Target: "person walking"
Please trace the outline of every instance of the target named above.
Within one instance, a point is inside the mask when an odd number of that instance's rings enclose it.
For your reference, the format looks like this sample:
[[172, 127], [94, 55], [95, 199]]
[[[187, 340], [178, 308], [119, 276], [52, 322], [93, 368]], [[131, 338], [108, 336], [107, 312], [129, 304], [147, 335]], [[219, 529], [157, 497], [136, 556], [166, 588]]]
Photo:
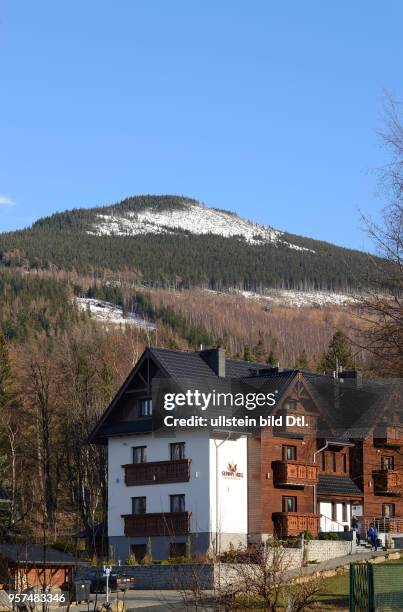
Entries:
[[360, 528], [359, 523], [356, 517], [354, 515], [352, 518], [352, 528], [355, 532], [356, 540], [357, 545], [360, 545]]
[[357, 525], [355, 529], [356, 533], [356, 541], [358, 547], [360, 544], [361, 539], [360, 526], [358, 522], [357, 521]]
[[377, 551], [378, 543], [378, 533], [376, 527], [373, 527], [373, 545], [375, 553]]
[[375, 552], [377, 551], [377, 547], [378, 533], [375, 527], [371, 525], [367, 533], [367, 539], [369, 543], [370, 543], [372, 548], [374, 548]]

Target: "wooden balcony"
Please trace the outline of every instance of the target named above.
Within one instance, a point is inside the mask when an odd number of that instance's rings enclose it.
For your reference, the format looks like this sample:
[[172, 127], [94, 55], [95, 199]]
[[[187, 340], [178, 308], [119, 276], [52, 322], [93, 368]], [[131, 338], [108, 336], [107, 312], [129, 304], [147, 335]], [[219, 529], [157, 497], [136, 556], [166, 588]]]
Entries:
[[392, 425], [390, 426], [380, 426], [375, 429], [373, 434], [374, 440], [374, 446], [381, 447], [398, 448], [403, 447], [403, 426], [397, 425]]
[[313, 535], [317, 535], [318, 531], [319, 519], [318, 515], [313, 513], [306, 513], [304, 514], [296, 512], [277, 512], [272, 515], [274, 526], [274, 531], [278, 537], [294, 536], [304, 531], [308, 531]]
[[273, 481], [275, 487], [315, 485], [318, 481], [318, 467], [314, 464], [306, 463], [298, 461], [291, 460], [287, 461], [277, 461], [273, 462]]
[[122, 515], [124, 520], [124, 532], [127, 537], [159, 536], [168, 536], [189, 534], [190, 528], [190, 512], [172, 512], [170, 513], [150, 513], [140, 514]]
[[159, 484], [183, 482], [189, 481], [190, 477], [190, 459], [182, 459], [180, 460], [164, 461], [129, 464], [123, 465], [125, 472], [125, 484], [129, 486]]
[[374, 492], [375, 494], [394, 495], [402, 495], [403, 487], [403, 474], [400, 473], [394, 470], [379, 470], [373, 472]]

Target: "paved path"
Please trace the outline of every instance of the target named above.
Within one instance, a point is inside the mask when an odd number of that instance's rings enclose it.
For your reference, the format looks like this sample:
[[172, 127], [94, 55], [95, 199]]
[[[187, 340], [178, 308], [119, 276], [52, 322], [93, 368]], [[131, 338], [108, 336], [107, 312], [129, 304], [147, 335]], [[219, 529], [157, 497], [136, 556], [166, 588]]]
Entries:
[[357, 553], [341, 557], [337, 557], [323, 562], [310, 564], [300, 569], [292, 570], [289, 575], [292, 577], [300, 574], [307, 575], [320, 571], [331, 570], [348, 565], [351, 563], [358, 561], [364, 561], [372, 558], [385, 556], [387, 553], [382, 550], [376, 552], [369, 550], [360, 550]]
[[[157, 611], [159, 612], [172, 610], [185, 609], [182, 605], [183, 599], [180, 591], [172, 590], [130, 590], [126, 591], [125, 602], [127, 611], [134, 610], [142, 610], [142, 612], [152, 612]], [[106, 596], [102, 595], [91, 595], [91, 600], [89, 604], [72, 604], [69, 612], [93, 612], [96, 606], [98, 608], [105, 602]], [[110, 594], [110, 602], [116, 611], [116, 593]], [[122, 596], [120, 593], [119, 601], [122, 601]]]

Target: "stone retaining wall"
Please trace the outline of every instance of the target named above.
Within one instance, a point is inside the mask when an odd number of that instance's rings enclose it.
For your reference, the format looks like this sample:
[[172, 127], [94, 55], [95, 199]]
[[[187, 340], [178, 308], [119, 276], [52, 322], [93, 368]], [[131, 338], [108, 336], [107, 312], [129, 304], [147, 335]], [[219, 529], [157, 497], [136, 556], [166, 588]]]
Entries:
[[[125, 565], [113, 567], [113, 572], [123, 573], [135, 577], [135, 588], [142, 589], [169, 590], [192, 589], [197, 586], [201, 589], [212, 589], [219, 584], [224, 585], [233, 583], [240, 577], [234, 564], [171, 564]], [[352, 543], [343, 541], [325, 541], [313, 540], [307, 544], [306, 560], [319, 562], [351, 554]], [[288, 570], [297, 569], [303, 565], [303, 552], [301, 548], [284, 549], [284, 562]], [[81, 579], [92, 579], [103, 572], [101, 567], [85, 567], [77, 569], [76, 578]]]
[[355, 542], [351, 541], [340, 541], [313, 540], [309, 542], [307, 549], [307, 561], [315, 561], [320, 562], [327, 561], [331, 559], [349, 555], [355, 553], [356, 547]]

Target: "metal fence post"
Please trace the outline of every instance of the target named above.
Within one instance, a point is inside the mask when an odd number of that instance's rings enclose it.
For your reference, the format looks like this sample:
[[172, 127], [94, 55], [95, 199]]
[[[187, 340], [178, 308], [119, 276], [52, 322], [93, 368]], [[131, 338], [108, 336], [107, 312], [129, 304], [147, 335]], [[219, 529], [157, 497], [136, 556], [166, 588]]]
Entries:
[[374, 612], [375, 610], [374, 593], [374, 582], [373, 569], [373, 565], [372, 563], [368, 563], [368, 572], [367, 576], [368, 584], [368, 608], [369, 612]]
[[354, 612], [354, 585], [353, 572], [354, 570], [353, 563], [350, 563], [349, 574], [349, 610], [350, 612]]

